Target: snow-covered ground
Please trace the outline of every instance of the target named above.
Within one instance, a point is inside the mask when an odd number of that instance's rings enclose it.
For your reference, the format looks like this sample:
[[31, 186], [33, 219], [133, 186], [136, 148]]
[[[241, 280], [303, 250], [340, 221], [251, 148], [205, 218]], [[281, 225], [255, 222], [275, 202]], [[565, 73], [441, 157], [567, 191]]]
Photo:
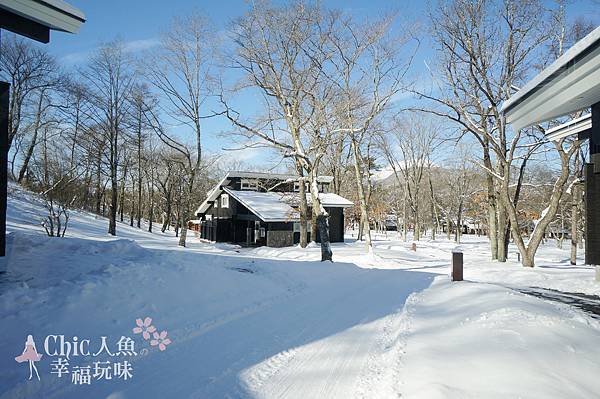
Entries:
[[[107, 220], [82, 212], [73, 212], [65, 239], [47, 238], [38, 223], [46, 212], [36, 198], [12, 185], [8, 203], [8, 252], [0, 271], [0, 309], [2, 339], [0, 343], [0, 398], [136, 398], [140, 397], [207, 398], [506, 398], [596, 398], [600, 390], [600, 322], [579, 310], [519, 293], [514, 288], [541, 287], [598, 295], [600, 288], [590, 267], [568, 265], [568, 252], [549, 242], [542, 247], [534, 270], [517, 266], [514, 247], [507, 265], [488, 261], [486, 238], [466, 237], [461, 247], [465, 257], [465, 282], [450, 283], [448, 276], [450, 253], [457, 245], [444, 237], [418, 242], [416, 252], [394, 234], [376, 236], [374, 254], [367, 254], [363, 245], [349, 237], [346, 243], [333, 245], [335, 263], [319, 263], [319, 248], [248, 248], [202, 243], [192, 237], [188, 248], [179, 248], [173, 233], [148, 233], [119, 223], [117, 239], [106, 235]], [[50, 334], [89, 339], [95, 344], [105, 335], [112, 344], [123, 335], [134, 338], [138, 355], [128, 358], [133, 366], [132, 379], [92, 380], [90, 385], [73, 385], [70, 376], [51, 374], [53, 357], [44, 352], [43, 339]], [[133, 332], [137, 318], [152, 317], [152, 325], [167, 332], [171, 342], [162, 352]], [[28, 366], [13, 359], [22, 352], [27, 334], [33, 335], [42, 358], [37, 364], [41, 379], [28, 380]], [[71, 356], [70, 366], [84, 366], [100, 359], [89, 356]]]

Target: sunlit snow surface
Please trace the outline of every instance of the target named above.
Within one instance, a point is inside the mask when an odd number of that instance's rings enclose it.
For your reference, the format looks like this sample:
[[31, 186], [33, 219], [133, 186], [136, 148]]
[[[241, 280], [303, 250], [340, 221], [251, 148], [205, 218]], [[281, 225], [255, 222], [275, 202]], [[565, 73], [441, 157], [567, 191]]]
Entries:
[[[346, 243], [333, 245], [335, 263], [321, 263], [319, 246], [244, 249], [231, 245], [201, 243], [190, 233], [188, 248], [179, 248], [172, 232], [151, 234], [119, 223], [117, 239], [106, 235], [107, 220], [82, 212], [73, 212], [65, 239], [47, 238], [39, 224], [46, 211], [34, 196], [11, 185], [8, 206], [8, 252], [0, 279], [1, 338], [0, 343], [0, 398], [137, 398], [141, 397], [206, 398], [446, 398], [596, 398], [600, 389], [600, 329], [599, 322], [578, 310], [515, 292], [511, 287], [535, 286], [599, 295], [600, 289], [589, 266], [568, 266], [568, 248], [558, 249], [553, 241], [541, 247], [535, 269], [525, 269], [516, 264], [515, 249], [511, 247], [510, 262], [501, 264], [488, 261], [486, 237], [464, 237], [465, 282], [451, 283], [447, 277], [451, 252], [457, 245], [444, 237], [418, 242], [416, 253], [394, 233], [376, 236], [374, 255], [348, 235]], [[37, 362], [42, 381], [28, 380], [28, 364], [13, 361], [22, 352], [27, 333], [39, 340], [49, 334], [88, 337], [131, 335], [136, 318], [148, 316], [173, 339], [165, 351], [152, 350], [133, 359], [133, 379], [126, 381], [94, 381], [88, 386], [74, 386], [68, 377], [59, 379], [50, 374], [50, 358]]]

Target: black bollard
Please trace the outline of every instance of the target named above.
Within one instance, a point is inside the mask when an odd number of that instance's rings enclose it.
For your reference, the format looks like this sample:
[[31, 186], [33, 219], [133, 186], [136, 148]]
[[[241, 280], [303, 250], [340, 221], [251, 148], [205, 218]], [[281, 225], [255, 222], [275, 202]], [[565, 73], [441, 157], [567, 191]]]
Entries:
[[452, 253], [452, 281], [463, 281], [463, 253], [457, 251]]

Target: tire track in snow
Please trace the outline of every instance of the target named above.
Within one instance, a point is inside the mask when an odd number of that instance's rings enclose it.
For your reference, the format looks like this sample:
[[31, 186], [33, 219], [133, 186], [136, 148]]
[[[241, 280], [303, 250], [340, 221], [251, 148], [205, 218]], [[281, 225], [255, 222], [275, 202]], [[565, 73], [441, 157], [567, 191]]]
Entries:
[[[395, 299], [393, 293], [399, 293], [397, 281], [383, 281], [378, 277], [363, 280], [359, 287], [349, 287], [333, 302], [329, 312], [313, 320], [310, 327], [311, 334], [304, 337], [305, 344], [277, 354], [246, 371], [242, 377], [247, 385], [247, 389], [257, 398], [355, 397], [362, 398], [371, 397], [376, 386], [383, 378], [394, 380], [395, 374], [390, 376], [386, 371], [391, 367], [393, 371], [398, 371], [397, 361], [404, 347], [401, 342], [408, 325], [408, 316], [402, 311], [404, 302], [397, 294]], [[335, 318], [329, 315], [346, 312], [367, 315], [361, 322], [348, 329], [322, 339], [315, 339], [323, 329], [327, 329], [335, 325]], [[382, 303], [386, 307], [390, 307], [390, 299], [395, 307], [379, 319], [369, 321], [369, 316], [379, 312]]]

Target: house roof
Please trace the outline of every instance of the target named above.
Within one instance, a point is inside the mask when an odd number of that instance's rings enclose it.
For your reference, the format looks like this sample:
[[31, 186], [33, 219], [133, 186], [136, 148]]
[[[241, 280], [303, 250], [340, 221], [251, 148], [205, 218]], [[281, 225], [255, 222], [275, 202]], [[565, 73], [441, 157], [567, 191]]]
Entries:
[[[264, 172], [233, 171], [229, 171], [226, 176], [229, 177], [243, 177], [252, 178], [273, 179], [284, 180], [297, 181], [299, 177], [298, 175], [288, 174], [283, 174]], [[333, 176], [318, 176], [317, 179], [318, 182], [322, 182], [329, 183], [333, 181]]]
[[[319, 193], [319, 198], [321, 202], [324, 207], [342, 207], [344, 208], [349, 207], [353, 207], [354, 203], [334, 193]], [[310, 193], [306, 193], [308, 203], [312, 201]]]
[[[293, 207], [298, 201], [298, 193], [280, 192], [267, 192], [245, 191], [233, 190], [227, 187], [223, 187], [223, 190], [247, 208], [264, 222], [286, 222], [299, 220], [299, 212]], [[353, 203], [342, 197], [333, 193], [320, 193], [319, 198], [324, 207], [348, 207], [353, 206]], [[307, 194], [307, 200], [310, 200], [310, 194]]]
[[501, 110], [506, 116], [508, 122], [517, 130], [528, 126], [572, 113], [587, 108], [600, 101], [600, 27], [599, 27], [575, 44], [566, 52], [554, 62], [535, 77], [503, 104]]
[[[210, 206], [222, 192], [222, 187], [228, 185], [232, 178], [241, 177], [253, 178], [274, 179], [294, 181], [298, 180], [299, 176], [286, 174], [277, 174], [262, 172], [229, 171], [225, 176], [208, 194], [206, 198], [196, 211], [197, 214], [206, 212]], [[330, 176], [320, 176], [316, 178], [318, 182], [329, 183], [334, 179]]]
[[267, 192], [245, 191], [238, 191], [223, 187], [224, 191], [230, 195], [247, 208], [264, 222], [281, 222], [294, 221], [299, 219], [299, 214], [290, 204], [294, 197], [289, 193]]

